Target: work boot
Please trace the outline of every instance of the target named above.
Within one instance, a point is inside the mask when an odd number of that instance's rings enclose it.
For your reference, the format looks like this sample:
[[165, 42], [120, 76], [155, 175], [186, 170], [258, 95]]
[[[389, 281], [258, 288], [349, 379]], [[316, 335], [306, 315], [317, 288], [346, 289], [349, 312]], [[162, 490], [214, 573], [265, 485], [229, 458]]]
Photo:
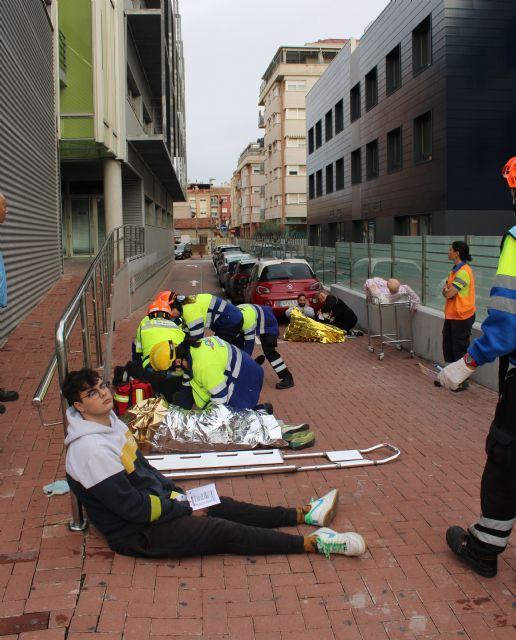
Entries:
[[281, 426], [282, 438], [288, 441], [290, 439], [296, 435], [309, 430], [309, 424], [305, 423], [293, 425], [289, 424], [284, 424]]
[[257, 364], [261, 366], [265, 361], [265, 355], [258, 355], [254, 360]]
[[292, 374], [287, 369], [280, 374], [281, 380], [276, 385], [276, 389], [288, 389], [294, 386], [294, 382]]
[[6, 412], [6, 408], [4, 404], [0, 403], [0, 414], [2, 414]]
[[469, 533], [461, 527], [457, 526], [449, 527], [446, 533], [446, 540], [449, 547], [458, 557], [472, 568], [475, 572], [484, 577], [494, 577], [497, 573], [497, 556], [493, 555], [481, 554], [471, 549], [470, 543], [471, 537]]
[[4, 402], [15, 401], [19, 398], [19, 396], [18, 392], [1, 388], [0, 389], [0, 402]]

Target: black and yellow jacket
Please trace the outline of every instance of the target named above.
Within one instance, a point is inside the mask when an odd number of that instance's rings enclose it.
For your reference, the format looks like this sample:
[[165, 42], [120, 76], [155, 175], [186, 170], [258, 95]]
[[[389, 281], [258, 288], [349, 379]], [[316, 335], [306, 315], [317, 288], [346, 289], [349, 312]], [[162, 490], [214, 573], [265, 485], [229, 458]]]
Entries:
[[110, 415], [111, 426], [107, 427], [84, 419], [74, 408], [70, 407], [67, 412], [69, 427], [65, 442], [67, 446], [66, 465], [67, 479], [72, 490], [85, 508], [91, 521], [106, 537], [110, 544], [121, 541], [127, 536], [149, 525], [168, 521], [192, 512], [187, 502], [179, 502], [171, 497], [172, 492], [184, 493], [174, 483], [152, 467], [140, 452], [134, 438], [126, 426], [112, 411]]

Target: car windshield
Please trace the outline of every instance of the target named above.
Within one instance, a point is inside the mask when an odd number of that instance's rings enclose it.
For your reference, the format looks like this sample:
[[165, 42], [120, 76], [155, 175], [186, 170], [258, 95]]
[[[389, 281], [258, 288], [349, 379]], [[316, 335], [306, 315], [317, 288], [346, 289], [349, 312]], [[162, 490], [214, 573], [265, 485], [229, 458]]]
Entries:
[[185, 249], [185, 245], [183, 244], [179, 244], [175, 246], [175, 250], [178, 251], [184, 251]]
[[264, 281], [288, 279], [289, 280], [308, 279], [315, 278], [309, 266], [303, 263], [282, 263], [266, 266], [263, 270], [260, 277], [260, 281]]
[[239, 273], [243, 273], [247, 274], [251, 272], [252, 269], [256, 263], [250, 263], [246, 264], [240, 264]]

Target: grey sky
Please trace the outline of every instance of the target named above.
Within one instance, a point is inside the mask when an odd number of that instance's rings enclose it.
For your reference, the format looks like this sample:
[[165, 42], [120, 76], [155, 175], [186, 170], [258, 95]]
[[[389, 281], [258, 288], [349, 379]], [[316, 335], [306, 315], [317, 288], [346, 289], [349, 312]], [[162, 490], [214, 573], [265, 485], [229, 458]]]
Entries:
[[186, 110], [188, 181], [207, 181], [212, 177], [218, 183], [230, 180], [240, 154], [248, 143], [264, 135], [257, 126], [259, 108], [257, 104], [261, 78], [277, 49], [281, 45], [297, 46], [320, 39], [360, 37], [367, 25], [375, 19], [387, 4], [387, 0], [180, 0], [179, 8], [182, 19], [182, 32], [186, 71]]

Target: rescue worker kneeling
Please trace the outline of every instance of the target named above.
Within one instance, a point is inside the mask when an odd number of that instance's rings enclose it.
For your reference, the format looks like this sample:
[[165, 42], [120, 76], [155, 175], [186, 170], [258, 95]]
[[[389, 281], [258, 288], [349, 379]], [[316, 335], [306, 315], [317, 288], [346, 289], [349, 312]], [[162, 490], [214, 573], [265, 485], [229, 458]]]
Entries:
[[[213, 336], [197, 340], [187, 338], [178, 345], [170, 342], [155, 347], [151, 356], [151, 364], [155, 370], [163, 370], [171, 366], [173, 362], [180, 359], [183, 371], [182, 391], [175, 397], [174, 403], [186, 409], [191, 409], [194, 404], [200, 409], [204, 409], [213, 404], [222, 404], [238, 409], [250, 409], [261, 408], [258, 404], [264, 377], [262, 368], [246, 353], [217, 337]], [[162, 355], [168, 353], [168, 358]]]
[[150, 304], [147, 310], [147, 314], [140, 323], [137, 330], [135, 341], [135, 350], [137, 357], [141, 358], [141, 369], [136, 362], [132, 363], [129, 372], [134, 377], [142, 377], [151, 383], [154, 392], [162, 394], [170, 403], [175, 393], [181, 389], [182, 379], [182, 370], [177, 371], [174, 367], [158, 368], [154, 367], [151, 362], [151, 352], [156, 345], [171, 339], [176, 344], [180, 344], [185, 338], [185, 334], [173, 321], [170, 307], [167, 301], [157, 299]]

